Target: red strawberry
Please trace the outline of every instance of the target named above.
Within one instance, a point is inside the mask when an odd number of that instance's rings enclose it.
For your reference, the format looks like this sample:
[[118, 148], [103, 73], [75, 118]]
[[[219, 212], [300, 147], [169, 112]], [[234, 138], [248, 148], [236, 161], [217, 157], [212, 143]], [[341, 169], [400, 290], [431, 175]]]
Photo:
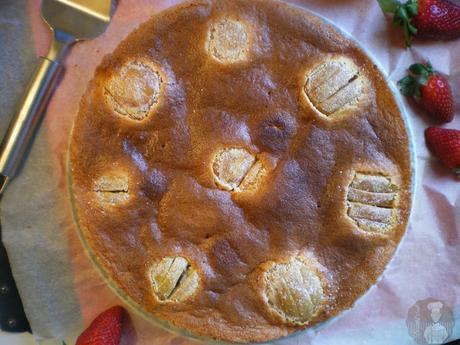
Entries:
[[419, 8], [418, 15], [414, 19], [414, 24], [418, 31], [418, 36], [427, 38], [440, 39], [445, 40], [459, 38], [460, 36], [460, 5], [450, 0], [419, 0]]
[[447, 79], [434, 71], [430, 63], [425, 64], [415, 64], [409, 67], [411, 74], [398, 82], [401, 92], [406, 96], [413, 97], [432, 117], [441, 122], [449, 122], [453, 120], [454, 116], [454, 103], [452, 90]]
[[100, 314], [90, 325], [77, 339], [76, 345], [119, 345], [122, 333], [123, 323], [125, 311], [121, 306], [115, 306]]
[[460, 37], [460, 4], [453, 2], [457, 0], [409, 0], [403, 4], [396, 0], [378, 0], [381, 7], [384, 12], [394, 14], [394, 23], [403, 27], [407, 46], [410, 46], [413, 37], [428, 38], [442, 40], [455, 39]]
[[454, 170], [458, 177], [460, 177], [460, 130], [429, 127], [425, 132], [425, 136], [427, 145], [434, 155], [439, 158], [444, 165], [449, 168]]

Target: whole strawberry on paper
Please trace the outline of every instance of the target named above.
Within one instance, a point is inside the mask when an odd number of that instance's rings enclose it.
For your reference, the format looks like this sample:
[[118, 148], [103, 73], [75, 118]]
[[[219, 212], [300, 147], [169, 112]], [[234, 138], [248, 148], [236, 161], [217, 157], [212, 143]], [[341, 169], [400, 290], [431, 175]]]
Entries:
[[410, 46], [414, 37], [425, 39], [442, 40], [447, 40], [460, 38], [460, 4], [454, 0], [408, 0], [404, 2], [396, 0], [378, 0], [383, 11], [389, 13], [394, 13], [394, 23], [403, 27], [404, 35], [407, 46]]
[[[20, 177], [16, 179], [3, 199], [2, 208], [3, 239], [10, 255], [12, 266], [34, 334], [44, 344], [61, 344], [58, 339], [65, 339], [67, 344], [73, 344], [84, 328], [103, 310], [122, 303], [106, 285], [88, 259], [78, 238], [68, 201], [66, 166], [67, 142], [80, 99], [97, 66], [105, 54], [110, 53], [132, 29], [155, 13], [178, 2], [162, 0], [121, 0], [108, 31], [96, 40], [75, 45], [66, 61], [67, 72], [53, 98], [35, 145]], [[304, 332], [273, 343], [279, 345], [346, 345], [414, 344], [406, 325], [407, 312], [417, 301], [431, 297], [441, 300], [452, 309], [456, 320], [451, 339], [460, 338], [460, 293], [458, 269], [460, 265], [460, 188], [450, 172], [433, 157], [425, 145], [425, 128], [434, 125], [429, 118], [421, 115], [416, 105], [405, 100], [414, 139], [417, 167], [416, 193], [412, 218], [401, 246], [379, 282], [349, 311], [315, 331]], [[429, 61], [443, 74], [449, 77], [455, 100], [460, 98], [460, 42], [453, 40], [441, 43], [414, 38], [411, 50], [406, 50], [401, 30], [383, 15], [378, 2], [374, 0], [292, 0], [291, 2], [320, 13], [351, 34], [373, 55], [395, 84], [406, 75], [407, 67], [416, 62]], [[130, 339], [122, 339], [122, 344], [191, 345], [195, 342], [157, 327], [131, 312], [135, 331]], [[39, 0], [30, 0], [28, 9], [33, 36], [38, 53], [45, 53], [49, 41], [49, 33], [39, 17]], [[460, 129], [460, 115], [448, 124], [452, 129]], [[457, 101], [454, 110], [459, 115], [460, 109]]]

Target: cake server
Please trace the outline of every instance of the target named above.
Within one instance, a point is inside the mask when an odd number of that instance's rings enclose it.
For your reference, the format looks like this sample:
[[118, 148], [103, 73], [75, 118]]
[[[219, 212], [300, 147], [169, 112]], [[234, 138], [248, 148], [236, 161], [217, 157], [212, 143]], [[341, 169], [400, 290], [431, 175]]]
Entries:
[[28, 146], [31, 142], [38, 125], [52, 94], [54, 88], [63, 72], [63, 67], [61, 63], [68, 48], [77, 41], [96, 38], [105, 31], [111, 19], [112, 0], [42, 0], [41, 11], [42, 16], [53, 32], [53, 38], [47, 57], [40, 57], [31, 81], [19, 106], [18, 111], [11, 122], [0, 147], [0, 195], [2, 194], [9, 180], [15, 176]]

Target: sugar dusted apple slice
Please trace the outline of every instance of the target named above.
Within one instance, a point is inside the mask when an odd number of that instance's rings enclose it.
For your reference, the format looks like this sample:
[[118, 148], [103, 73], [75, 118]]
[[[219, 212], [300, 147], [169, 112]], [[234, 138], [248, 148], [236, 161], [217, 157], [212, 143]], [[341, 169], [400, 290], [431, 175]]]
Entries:
[[138, 61], [131, 61], [124, 64], [117, 73], [112, 76], [105, 87], [105, 94], [107, 102], [114, 112], [120, 115], [128, 117], [132, 120], [139, 121], [145, 119], [149, 114], [153, 107], [158, 104], [163, 80], [158, 68], [151, 62], [147, 60], [140, 60]]
[[150, 278], [153, 288], [154, 294], [160, 302], [179, 302], [184, 301], [193, 295], [197, 290], [199, 283], [199, 277], [196, 271], [184, 257], [166, 257], [161, 260], [154, 263], [150, 270]]
[[348, 200], [352, 202], [362, 203], [372, 205], [383, 207], [392, 207], [393, 203], [394, 203], [396, 194], [391, 192], [389, 193], [379, 193], [366, 191], [358, 189], [351, 187], [348, 193]]
[[249, 36], [248, 27], [243, 21], [238, 20], [225, 17], [211, 24], [208, 34], [206, 45], [207, 50], [211, 57], [220, 62], [229, 64], [246, 60], [248, 55], [249, 47]]
[[349, 206], [348, 213], [349, 216], [354, 219], [361, 219], [388, 224], [391, 222], [392, 214], [392, 209], [359, 203], [355, 202], [351, 202]]
[[355, 221], [359, 228], [365, 231], [376, 233], [385, 234], [392, 230], [396, 222], [396, 212], [398, 193], [398, 187], [392, 183], [391, 178], [383, 175], [367, 173], [356, 173], [348, 189], [347, 199], [348, 203], [348, 216]]
[[286, 263], [274, 263], [265, 271], [263, 276], [264, 286], [264, 295], [268, 308], [273, 311], [286, 323], [298, 325], [305, 325], [317, 315], [322, 308], [325, 298], [323, 284], [318, 273], [312, 266], [308, 260], [302, 257], [296, 257]]
[[354, 105], [358, 102], [364, 91], [364, 77], [360, 75], [359, 69], [351, 59], [346, 57], [341, 56], [330, 59], [316, 67], [307, 75], [307, 79], [304, 90], [307, 96], [315, 107], [326, 116], [330, 116], [348, 106]]
[[249, 170], [241, 183], [239, 187], [240, 190], [245, 191], [253, 190], [257, 189], [257, 188], [267, 173], [267, 171], [263, 165], [261, 161], [256, 161], [252, 167]]
[[239, 192], [254, 190], [259, 186], [263, 178], [266, 176], [267, 172], [261, 161], [257, 160], [257, 158], [246, 150], [241, 148], [227, 148], [218, 152], [215, 156], [212, 163], [212, 171], [215, 182], [223, 190]]
[[391, 179], [389, 177], [382, 175], [363, 173], [356, 173], [354, 178], [351, 184], [351, 187], [361, 190], [369, 192], [378, 193], [392, 193], [398, 191], [398, 186], [392, 183]]
[[122, 204], [126, 202], [130, 199], [129, 186], [129, 178], [127, 173], [121, 172], [110, 172], [100, 177], [96, 180], [94, 185], [93, 190], [96, 194], [98, 200], [102, 203], [114, 205]]
[[216, 155], [212, 164], [212, 167], [216, 183], [223, 189], [231, 191], [236, 189], [241, 183], [245, 176], [253, 165], [255, 161], [255, 157], [248, 152], [247, 150], [239, 148], [231, 148], [222, 150]]

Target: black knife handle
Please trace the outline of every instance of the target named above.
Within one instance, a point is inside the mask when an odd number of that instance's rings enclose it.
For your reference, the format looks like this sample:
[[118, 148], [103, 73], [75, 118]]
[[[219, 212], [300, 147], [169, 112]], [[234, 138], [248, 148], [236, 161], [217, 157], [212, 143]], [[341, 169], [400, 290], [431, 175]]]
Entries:
[[13, 278], [6, 251], [2, 242], [1, 241], [1, 225], [0, 228], [0, 326], [3, 331], [16, 333], [19, 332], [31, 332], [30, 326], [24, 311], [22, 303], [15, 283]]

